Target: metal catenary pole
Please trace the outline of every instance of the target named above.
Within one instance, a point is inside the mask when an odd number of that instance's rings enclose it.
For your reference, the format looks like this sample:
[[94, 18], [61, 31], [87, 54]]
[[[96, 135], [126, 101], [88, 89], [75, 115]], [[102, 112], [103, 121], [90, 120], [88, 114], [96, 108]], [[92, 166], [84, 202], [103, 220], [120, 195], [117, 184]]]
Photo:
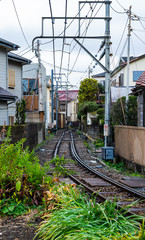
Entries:
[[51, 121], [52, 125], [54, 121], [54, 117], [53, 104], [54, 106], [53, 101], [54, 90], [53, 81], [53, 68], [51, 71]]
[[110, 2], [108, 1], [106, 1], [106, 17], [109, 19], [106, 19], [105, 24], [105, 34], [108, 38], [105, 39], [105, 66], [108, 71], [106, 71], [105, 76], [105, 120], [104, 131], [105, 143], [104, 141], [105, 147], [106, 147], [108, 143], [107, 142], [108, 138], [110, 134]]

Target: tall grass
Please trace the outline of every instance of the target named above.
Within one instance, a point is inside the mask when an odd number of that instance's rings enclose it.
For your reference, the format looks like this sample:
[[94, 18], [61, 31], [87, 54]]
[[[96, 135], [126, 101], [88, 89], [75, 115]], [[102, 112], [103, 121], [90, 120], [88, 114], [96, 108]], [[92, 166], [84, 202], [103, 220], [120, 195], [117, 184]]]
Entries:
[[[48, 239], [65, 240], [80, 240], [115, 239], [145, 239], [145, 238], [140, 238], [141, 230], [139, 234], [139, 225], [138, 220], [142, 218], [138, 216], [125, 216], [126, 210], [116, 210], [116, 202], [106, 201], [101, 204], [96, 203], [95, 198], [89, 200], [83, 195], [75, 188], [63, 186], [58, 188], [53, 189], [55, 197], [55, 206], [49, 213], [45, 220], [40, 226], [38, 230], [37, 237], [44, 240]], [[145, 237], [144, 230], [141, 235]]]

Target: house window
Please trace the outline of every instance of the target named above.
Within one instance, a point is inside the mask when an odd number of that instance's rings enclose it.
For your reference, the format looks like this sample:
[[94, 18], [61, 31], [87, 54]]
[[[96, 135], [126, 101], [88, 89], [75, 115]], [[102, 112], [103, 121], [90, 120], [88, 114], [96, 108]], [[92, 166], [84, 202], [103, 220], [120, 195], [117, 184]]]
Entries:
[[112, 82], [111, 86], [112, 84], [112, 87], [116, 87], [116, 79], [113, 79]]
[[14, 125], [14, 123], [15, 117], [13, 116], [9, 116], [9, 125]]
[[133, 82], [136, 82], [144, 71], [133, 71]]
[[124, 74], [120, 74], [119, 79], [119, 86], [124, 86]]
[[60, 103], [60, 111], [65, 111], [65, 103]]
[[11, 69], [9, 69], [8, 74], [8, 87], [11, 88], [15, 88], [15, 71]]
[[33, 95], [34, 91], [36, 96], [37, 94], [38, 96], [38, 79], [23, 79], [23, 95]]

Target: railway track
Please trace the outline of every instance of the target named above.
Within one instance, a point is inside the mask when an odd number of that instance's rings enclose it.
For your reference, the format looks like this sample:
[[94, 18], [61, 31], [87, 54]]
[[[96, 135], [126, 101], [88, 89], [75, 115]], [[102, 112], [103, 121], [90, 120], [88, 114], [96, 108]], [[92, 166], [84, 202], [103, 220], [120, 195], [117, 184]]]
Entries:
[[[134, 189], [120, 182], [115, 179], [116, 174], [112, 175], [105, 167], [103, 163], [97, 162], [94, 158], [92, 161], [91, 155], [87, 152], [86, 148], [76, 133], [74, 136], [73, 133], [69, 131], [60, 131], [56, 137], [51, 141], [49, 146], [46, 145], [44, 149], [38, 149], [42, 152], [44, 152], [44, 158], [45, 160], [56, 156], [57, 154], [60, 158], [63, 156], [68, 159], [72, 159], [76, 162], [67, 164], [66, 163], [64, 167], [75, 172], [71, 176], [69, 173], [69, 178], [74, 182], [78, 184], [83, 186], [88, 192], [97, 196], [98, 201], [103, 201], [107, 199], [117, 202], [118, 207], [124, 207], [132, 204], [129, 211], [134, 214], [145, 215], [145, 194]], [[110, 177], [111, 174], [113, 177]]]

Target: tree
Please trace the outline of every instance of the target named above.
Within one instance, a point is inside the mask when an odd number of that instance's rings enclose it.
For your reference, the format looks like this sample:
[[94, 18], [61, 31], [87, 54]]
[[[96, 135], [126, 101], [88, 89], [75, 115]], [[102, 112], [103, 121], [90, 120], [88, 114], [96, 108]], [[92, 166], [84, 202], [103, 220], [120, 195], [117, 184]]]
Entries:
[[15, 113], [16, 120], [15, 124], [18, 125], [25, 124], [26, 114], [26, 103], [24, 99], [20, 99], [22, 100], [18, 100], [16, 103], [16, 115]]
[[99, 92], [98, 83], [96, 79], [91, 78], [87, 78], [82, 81], [81, 82], [78, 95], [79, 97], [79, 103], [82, 103], [88, 101], [96, 101], [98, 100], [98, 96]]
[[126, 104], [126, 97], [119, 98], [115, 104], [113, 105], [112, 110], [112, 121], [113, 125], [124, 125], [133, 126], [137, 126], [137, 98], [138, 97], [130, 95]]
[[78, 117], [81, 121], [81, 115], [82, 117], [82, 118], [86, 119], [87, 113], [88, 112], [93, 112], [97, 110], [98, 108], [98, 104], [95, 102], [87, 101], [89, 102], [80, 103], [79, 106]]

